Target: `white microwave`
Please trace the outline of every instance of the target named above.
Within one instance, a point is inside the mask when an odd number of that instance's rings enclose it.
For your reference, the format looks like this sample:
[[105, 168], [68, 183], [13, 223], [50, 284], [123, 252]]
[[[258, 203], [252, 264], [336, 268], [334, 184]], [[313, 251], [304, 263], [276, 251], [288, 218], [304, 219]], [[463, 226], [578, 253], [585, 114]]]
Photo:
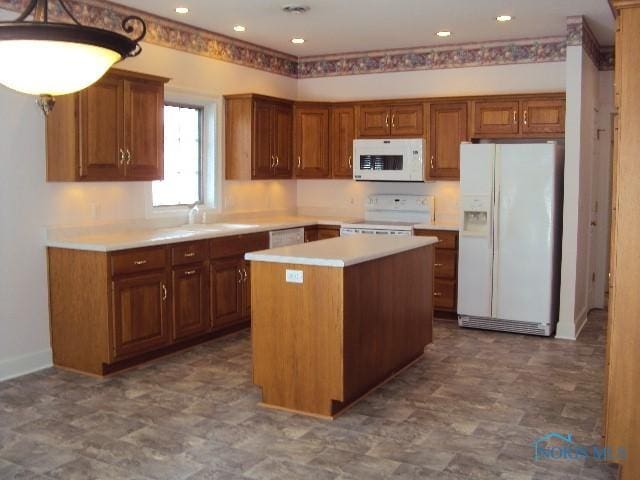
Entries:
[[353, 141], [353, 179], [359, 181], [383, 181], [424, 182], [424, 141], [421, 137], [416, 139], [358, 139]]

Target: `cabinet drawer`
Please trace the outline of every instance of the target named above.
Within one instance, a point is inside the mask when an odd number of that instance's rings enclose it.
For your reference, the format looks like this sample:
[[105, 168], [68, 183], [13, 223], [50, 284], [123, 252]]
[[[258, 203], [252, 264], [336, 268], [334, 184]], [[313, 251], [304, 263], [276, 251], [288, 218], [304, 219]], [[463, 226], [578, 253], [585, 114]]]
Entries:
[[206, 260], [208, 257], [208, 249], [206, 240], [199, 242], [192, 242], [177, 244], [171, 248], [171, 263], [173, 266], [199, 262]]
[[455, 231], [426, 230], [415, 230], [415, 236], [430, 236], [437, 237], [441, 242], [435, 245], [436, 250], [443, 249], [447, 249], [456, 250], [458, 246], [458, 233]]
[[454, 280], [434, 279], [434, 309], [447, 309], [456, 310], [456, 283]]
[[130, 250], [112, 254], [111, 261], [112, 275], [126, 274], [165, 268], [166, 262], [165, 247], [160, 247], [156, 248]]
[[233, 256], [239, 256], [243, 255], [247, 252], [262, 250], [267, 249], [269, 245], [268, 232], [262, 232], [258, 233], [223, 237], [210, 240], [210, 258], [223, 258]]
[[455, 280], [456, 276], [457, 252], [454, 250], [449, 250], [437, 249], [435, 253], [434, 274], [436, 278], [441, 278]]

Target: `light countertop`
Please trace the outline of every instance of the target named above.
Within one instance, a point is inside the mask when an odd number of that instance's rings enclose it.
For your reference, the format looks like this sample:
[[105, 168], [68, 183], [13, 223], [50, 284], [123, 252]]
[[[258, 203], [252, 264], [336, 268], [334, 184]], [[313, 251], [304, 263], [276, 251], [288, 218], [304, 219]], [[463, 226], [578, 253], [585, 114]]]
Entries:
[[105, 252], [152, 246], [243, 234], [317, 225], [341, 225], [345, 223], [352, 223], [354, 219], [295, 216], [279, 216], [245, 220], [236, 220], [217, 223], [198, 224], [159, 228], [136, 228], [90, 229], [73, 229], [68, 232], [60, 232], [47, 238], [47, 246], [52, 247]]
[[253, 261], [336, 267], [345, 267], [434, 244], [438, 242], [437, 237], [387, 236], [378, 237], [365, 235], [352, 235], [313, 242], [248, 253], [245, 255], [245, 259]]

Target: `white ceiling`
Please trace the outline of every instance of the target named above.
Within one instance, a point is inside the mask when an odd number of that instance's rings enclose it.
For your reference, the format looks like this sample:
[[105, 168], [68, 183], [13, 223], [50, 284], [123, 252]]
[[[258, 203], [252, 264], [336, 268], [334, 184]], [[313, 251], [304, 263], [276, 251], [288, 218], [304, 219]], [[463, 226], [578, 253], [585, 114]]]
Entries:
[[[614, 38], [614, 21], [607, 0], [299, 0], [115, 0], [118, 3], [298, 56], [306, 56], [372, 50], [467, 43], [566, 35], [566, 16], [585, 15], [601, 45], [612, 45]], [[288, 14], [282, 11], [282, 6], [290, 4], [305, 5], [312, 9], [303, 15]], [[494, 18], [500, 14], [510, 14], [516, 19], [505, 24], [498, 24]], [[440, 30], [450, 30], [454, 34], [446, 39], [439, 39], [433, 34]], [[176, 6], [187, 6], [191, 12], [186, 15], [175, 14]], [[289, 41], [293, 37], [304, 37], [307, 41], [302, 45], [294, 45]], [[247, 27], [246, 33], [235, 33], [232, 27], [238, 23]]]

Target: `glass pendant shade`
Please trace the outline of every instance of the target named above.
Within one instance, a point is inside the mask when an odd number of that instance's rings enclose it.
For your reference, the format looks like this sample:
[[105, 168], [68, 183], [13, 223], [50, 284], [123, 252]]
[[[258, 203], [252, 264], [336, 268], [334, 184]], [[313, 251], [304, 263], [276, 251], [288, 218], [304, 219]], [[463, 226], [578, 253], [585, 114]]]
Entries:
[[94, 83], [103, 76], [112, 65], [122, 59], [120, 53], [103, 47], [79, 43], [42, 40], [0, 40], [0, 65], [6, 66], [0, 70], [0, 83], [11, 89], [27, 94], [56, 96], [72, 93], [83, 89]]
[[0, 22], [0, 84], [17, 91], [40, 96], [39, 104], [47, 114], [55, 103], [54, 96], [77, 92], [96, 82], [117, 62], [125, 58], [138, 55], [142, 51], [138, 42], [146, 35], [146, 23], [138, 16], [127, 16], [122, 21], [122, 30], [128, 34], [138, 34], [135, 38], [108, 30], [82, 25], [78, 22], [64, 0], [55, 0], [72, 23], [49, 22], [49, 0], [30, 0], [25, 10], [14, 22]]

